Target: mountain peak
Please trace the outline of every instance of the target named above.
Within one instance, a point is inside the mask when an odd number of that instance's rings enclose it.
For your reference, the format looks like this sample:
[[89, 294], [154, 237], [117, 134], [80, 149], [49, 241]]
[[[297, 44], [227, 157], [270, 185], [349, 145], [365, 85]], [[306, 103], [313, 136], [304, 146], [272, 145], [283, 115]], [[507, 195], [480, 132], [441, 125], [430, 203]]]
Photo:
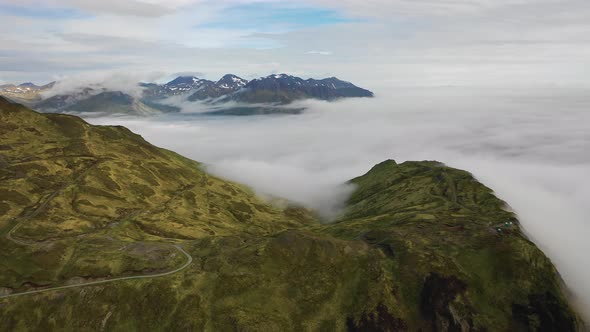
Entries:
[[223, 76], [220, 80], [233, 79], [237, 79], [244, 80], [236, 75], [232, 74], [227, 74]]
[[372, 97], [374, 93], [358, 87], [349, 82], [340, 80], [335, 77], [317, 80], [312, 78], [305, 80], [301, 78], [282, 73], [283, 74], [275, 74], [253, 80], [246, 85], [248, 92], [239, 94], [236, 98], [241, 101], [255, 103], [274, 103], [287, 104], [295, 100], [310, 98], [324, 100], [334, 100], [339, 98], [358, 97]]
[[273, 74], [266, 77], [267, 78], [277, 79], [281, 79], [296, 78], [295, 76], [290, 75], [283, 73], [279, 74]]
[[232, 74], [225, 74], [220, 80], [216, 82], [216, 85], [222, 88], [240, 88], [244, 86], [248, 83], [248, 81], [237, 76]]
[[162, 86], [164, 94], [173, 95], [179, 95], [191, 91], [200, 89], [208, 85], [214, 84], [213, 82], [208, 80], [203, 79], [193, 76], [180, 76], [175, 79]]
[[178, 77], [171, 81], [166, 84], [166, 85], [170, 86], [179, 85], [191, 85], [203, 81], [203, 80], [197, 77], [193, 76], [178, 76]]
[[40, 88], [46, 89], [50, 89], [54, 87], [56, 83], [56, 81], [51, 81], [53, 82], [50, 82]]
[[20, 84], [19, 87], [24, 87], [37, 88], [39, 87], [35, 84], [31, 82], [27, 82]]

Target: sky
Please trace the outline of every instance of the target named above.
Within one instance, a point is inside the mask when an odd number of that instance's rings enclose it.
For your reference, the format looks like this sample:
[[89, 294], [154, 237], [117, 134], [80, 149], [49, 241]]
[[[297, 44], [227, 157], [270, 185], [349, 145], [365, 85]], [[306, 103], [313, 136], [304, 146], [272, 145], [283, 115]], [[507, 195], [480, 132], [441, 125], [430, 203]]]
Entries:
[[399, 85], [425, 85], [438, 86], [455, 85], [501, 86], [507, 81], [514, 85], [587, 85], [590, 68], [590, 2], [583, 0], [363, 0], [303, 0], [299, 1], [261, 0], [0, 0], [0, 81], [16, 83], [26, 81], [41, 83], [72, 77], [124, 72], [147, 79], [172, 76], [176, 73], [197, 73], [204, 78], [215, 79], [230, 71], [247, 79], [282, 72], [308, 77], [336, 76], [380, 92]]

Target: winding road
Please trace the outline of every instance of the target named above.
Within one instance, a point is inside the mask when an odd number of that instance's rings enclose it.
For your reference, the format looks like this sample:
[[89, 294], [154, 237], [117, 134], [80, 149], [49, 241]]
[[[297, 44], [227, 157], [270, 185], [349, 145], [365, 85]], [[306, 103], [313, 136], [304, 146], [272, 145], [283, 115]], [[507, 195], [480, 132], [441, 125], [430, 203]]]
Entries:
[[[69, 285], [34, 290], [23, 292], [4, 295], [0, 295], [0, 299], [10, 298], [15, 297], [39, 293], [72, 288], [96, 285], [109, 283], [119, 281], [139, 279], [156, 278], [172, 275], [185, 269], [193, 262], [193, 257], [178, 245], [172, 245], [187, 258], [187, 261], [181, 266], [171, 271], [161, 273], [122, 277]], [[52, 193], [39, 203], [38, 207], [21, 217], [16, 219], [16, 223], [8, 231], [5, 235], [7, 239], [17, 244], [25, 246], [31, 246], [40, 242], [28, 242], [13, 237], [13, 233], [17, 231], [23, 224], [27, 220], [35, 217], [45, 210], [49, 203], [58, 195], [66, 189], [80, 180], [84, 177], [94, 168], [102, 162], [109, 159], [99, 159], [83, 171], [71, 181], [64, 183], [59, 189]]]
[[140, 279], [155, 278], [172, 275], [185, 269], [192, 263], [193, 259], [187, 252], [178, 245], [174, 245], [174, 247], [184, 254], [187, 260], [183, 265], [178, 268], [171, 271], [155, 274], [143, 275], [124, 277], [120, 277], [116, 278], [90, 282], [56, 287], [35, 290], [5, 295], [0, 295], [0, 299], [8, 298], [39, 293], [72, 288], [88, 286], [109, 283], [117, 281]]

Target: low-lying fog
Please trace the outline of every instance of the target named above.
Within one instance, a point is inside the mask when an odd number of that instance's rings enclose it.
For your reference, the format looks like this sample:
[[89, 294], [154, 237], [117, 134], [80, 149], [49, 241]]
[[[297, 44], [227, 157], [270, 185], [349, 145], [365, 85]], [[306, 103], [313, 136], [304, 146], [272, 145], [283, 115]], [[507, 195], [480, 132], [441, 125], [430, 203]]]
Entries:
[[347, 180], [365, 173], [375, 164], [389, 158], [399, 161], [412, 160], [439, 160], [451, 166], [468, 170], [510, 204], [518, 214], [527, 233], [554, 261], [569, 286], [577, 295], [585, 315], [590, 318], [590, 266], [586, 255], [590, 252], [590, 153], [590, 91], [582, 89], [549, 88], [535, 90], [513, 89], [467, 89], [449, 88], [394, 89], [371, 100], [349, 100], [335, 103], [305, 102], [309, 108], [303, 115], [239, 117], [210, 117], [189, 115], [157, 118], [93, 118], [88, 121], [99, 124], [121, 124], [144, 136], [150, 142], [170, 149], [207, 164], [212, 172], [252, 186], [260, 192], [281, 196], [320, 210], [327, 215], [333, 215], [347, 196], [349, 188], [341, 185]]

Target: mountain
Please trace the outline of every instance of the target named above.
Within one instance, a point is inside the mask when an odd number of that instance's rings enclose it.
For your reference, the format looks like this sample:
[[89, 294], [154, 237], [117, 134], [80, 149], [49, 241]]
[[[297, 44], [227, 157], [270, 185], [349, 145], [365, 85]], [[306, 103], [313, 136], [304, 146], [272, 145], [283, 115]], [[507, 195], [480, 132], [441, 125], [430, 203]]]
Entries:
[[515, 215], [505, 210], [505, 204], [468, 173], [430, 161], [397, 163], [391, 159], [373, 167], [369, 172], [350, 181], [356, 188], [339, 219], [321, 225], [311, 211], [289, 204], [274, 205], [259, 199], [249, 188], [209, 175], [199, 163], [154, 146], [124, 127], [93, 126], [74, 116], [62, 114], [41, 114], [0, 98], [0, 249], [0, 325], [4, 330], [205, 331], [251, 330], [256, 331], [575, 331], [582, 324], [566, 301], [562, 282], [552, 263], [523, 233]]
[[214, 83], [208, 80], [202, 79], [192, 76], [180, 76], [163, 85], [160, 85], [152, 83], [141, 83], [140, 85], [146, 88], [144, 92], [144, 98], [151, 99], [161, 99], [173, 96], [181, 95], [190, 93], [191, 92]]
[[[360, 88], [349, 82], [342, 81], [334, 77], [319, 80], [313, 79], [305, 80], [297, 77], [284, 74], [268, 76], [250, 81], [250, 82], [232, 74], [227, 74], [216, 82], [199, 79], [195, 77], [180, 77], [166, 85], [144, 84], [147, 89], [144, 96], [149, 99], [160, 99], [174, 95], [182, 95], [191, 92], [187, 100], [206, 102], [213, 104], [218, 104], [230, 101], [246, 104], [289, 104], [296, 100], [307, 99], [333, 100], [344, 98], [373, 97], [373, 92]], [[173, 82], [177, 85], [182, 84], [185, 88], [172, 91], [166, 87]]]
[[41, 86], [39, 86], [35, 84], [30, 82], [26, 82], [18, 85], [11, 84], [1, 85], [0, 87], [0, 91], [10, 91], [14, 93], [24, 93], [34, 91], [46, 90], [52, 88], [55, 84], [57, 82], [51, 82], [45, 85]]
[[294, 101], [304, 99], [317, 99], [330, 101], [342, 98], [361, 97], [373, 97], [373, 93], [367, 90], [358, 87], [349, 82], [342, 81], [334, 77], [320, 80], [310, 79], [306, 80], [296, 77], [284, 74], [272, 75], [250, 81], [244, 88], [243, 92], [235, 94], [234, 99], [241, 102], [252, 103], [271, 103], [288, 104]]
[[200, 101], [212, 99], [217, 99], [221, 97], [228, 96], [241, 89], [249, 82], [241, 78], [232, 74], [227, 74], [215, 83], [211, 82], [199, 89], [188, 97], [188, 101]]
[[216, 85], [220, 87], [220, 88], [227, 89], [232, 91], [236, 91], [245, 86], [248, 82], [248, 81], [237, 76], [232, 74], [225, 74], [220, 80], [216, 82]]
[[105, 114], [149, 115], [159, 113], [173, 113], [181, 111], [176, 102], [183, 101], [197, 102], [212, 109], [202, 114], [215, 115], [248, 115], [281, 113], [282, 114], [300, 114], [304, 109], [300, 107], [283, 107], [295, 101], [305, 99], [315, 99], [331, 101], [342, 98], [373, 97], [373, 92], [360, 88], [349, 82], [342, 81], [334, 77], [323, 79], [303, 79], [285, 74], [273, 75], [249, 81], [228, 73], [216, 82], [192, 76], [180, 76], [165, 84], [145, 83], [137, 84], [144, 89], [141, 96], [132, 96], [121, 91], [114, 91], [101, 87], [92, 86], [82, 87], [76, 91], [44, 97], [43, 92], [48, 91], [54, 87], [55, 82], [40, 87], [32, 83], [24, 83], [18, 86], [12, 85], [0, 86], [0, 95], [43, 112]]
[[35, 85], [36, 84], [29, 82], [25, 82], [27, 83], [23, 83], [18, 86], [21, 87], [28, 88], [35, 89], [41, 88], [39, 86]]
[[85, 113], [118, 114], [149, 115], [159, 113], [159, 111], [144, 104], [130, 95], [120, 92], [114, 92], [106, 91], [82, 100], [64, 109], [66, 112]]
[[0, 85], [0, 96], [4, 96], [11, 99], [24, 104], [31, 106], [43, 99], [41, 93], [50, 89], [54, 86], [55, 82], [52, 82], [42, 86], [38, 86], [29, 82], [28, 82], [17, 85], [12, 84]]
[[211, 81], [202, 79], [192, 76], [180, 76], [164, 85], [165, 88], [170, 91], [174, 94], [181, 94], [193, 90], [197, 89], [204, 85], [211, 83]]
[[58, 112], [63, 111], [68, 108], [73, 106], [78, 103], [90, 97], [99, 93], [93, 88], [87, 87], [75, 92], [68, 94], [61, 94], [52, 96], [42, 100], [35, 104], [35, 109], [45, 112]]
[[135, 115], [150, 115], [159, 113], [160, 111], [153, 107], [146, 105], [136, 98], [128, 94], [117, 91], [110, 91], [100, 90], [101, 92], [91, 88], [87, 88], [76, 93], [64, 95], [57, 95], [44, 100], [36, 104], [35, 108], [40, 111], [47, 112], [78, 113], [84, 113], [100, 115], [122, 114]]

